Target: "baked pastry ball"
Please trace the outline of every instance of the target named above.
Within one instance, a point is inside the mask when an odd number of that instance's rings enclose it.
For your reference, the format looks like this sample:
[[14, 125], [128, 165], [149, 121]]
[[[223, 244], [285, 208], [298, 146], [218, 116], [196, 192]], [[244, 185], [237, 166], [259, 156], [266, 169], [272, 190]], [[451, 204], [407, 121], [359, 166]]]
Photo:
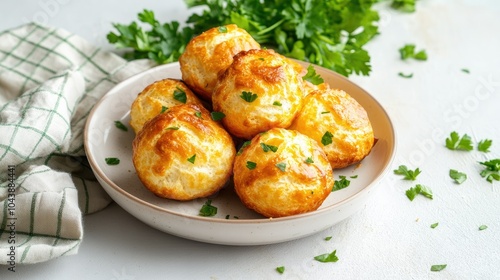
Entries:
[[279, 128], [275, 128], [255, 136], [248, 145], [244, 145], [236, 157], [233, 170], [234, 176], [234, 187], [237, 194], [245, 206], [267, 217], [283, 217], [312, 211], [317, 209], [331, 192], [334, 182], [333, 173], [326, 155], [316, 141], [296, 131]]
[[220, 77], [213, 93], [212, 100], [213, 110], [223, 112], [226, 117], [222, 119], [223, 124], [230, 133], [241, 138], [250, 139], [259, 133], [275, 127], [285, 128], [289, 126], [301, 106], [304, 93], [303, 84], [301, 79], [287, 58], [271, 50], [255, 50], [243, 51], [234, 56], [234, 61]]
[[244, 50], [255, 49], [259, 49], [260, 45], [251, 36], [247, 31], [234, 24], [212, 28], [193, 38], [187, 45], [183, 54], [179, 57], [180, 69], [182, 74], [182, 78], [190, 88], [197, 93], [204, 99], [210, 101], [213, 89], [217, 81], [218, 74], [222, 72], [232, 63], [234, 55]]
[[181, 104], [173, 107], [163, 113], [158, 115], [146, 123], [133, 140], [133, 162], [139, 178], [146, 188], [160, 197], [184, 201], [212, 195], [223, 187], [229, 179], [232, 172], [232, 168], [235, 155], [235, 148], [231, 137], [220, 124], [212, 120], [210, 114], [204, 107], [194, 104]]
[[358, 102], [344, 91], [330, 88], [325, 88], [311, 92], [304, 99], [303, 106], [301, 110], [297, 115], [289, 129], [294, 129], [316, 140], [325, 152], [333, 169], [345, 167], [360, 161], [369, 154], [374, 143], [374, 135], [372, 127], [366, 111]]
[[138, 95], [132, 104], [130, 115], [130, 124], [136, 133], [141, 130], [144, 123], [169, 108], [176, 105], [187, 103], [192, 103], [202, 105], [200, 100], [182, 81], [175, 79], [164, 79], [155, 82], [149, 85], [141, 92]]

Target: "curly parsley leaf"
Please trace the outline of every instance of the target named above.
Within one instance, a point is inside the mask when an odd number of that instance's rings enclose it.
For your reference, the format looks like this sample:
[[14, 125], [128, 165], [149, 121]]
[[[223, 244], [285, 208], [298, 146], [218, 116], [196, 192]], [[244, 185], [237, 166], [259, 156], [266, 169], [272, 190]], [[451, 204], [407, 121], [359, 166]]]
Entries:
[[217, 207], [216, 207], [212, 205], [211, 206], [212, 200], [208, 199], [205, 203], [201, 208], [199, 212], [199, 216], [209, 217], [214, 216], [217, 214]]
[[347, 179], [346, 176], [340, 175], [339, 178], [341, 180], [335, 180], [334, 185], [332, 189], [332, 192], [342, 189], [347, 188], [350, 184], [350, 180]]
[[402, 60], [404, 60], [412, 58], [416, 60], [420, 60], [423, 61], [427, 60], [427, 55], [425, 50], [421, 50], [417, 52], [415, 52], [416, 46], [413, 44], [407, 44], [405, 45], [399, 49], [400, 56]]
[[477, 148], [478, 150], [485, 153], [489, 152], [489, 148], [490, 148], [492, 144], [492, 140], [488, 139], [484, 139], [479, 142]]
[[484, 168], [480, 173], [481, 177], [486, 178], [487, 181], [491, 183], [494, 181], [492, 180], [500, 181], [500, 157], [499, 159], [495, 159], [483, 162], [478, 162], [482, 165], [485, 166], [485, 170]]
[[428, 187], [418, 184], [416, 186], [411, 188], [406, 191], [406, 195], [410, 201], [414, 201], [413, 200], [416, 196], [420, 194], [430, 199], [433, 199], [433, 195], [431, 190]]
[[302, 79], [311, 83], [314, 85], [318, 85], [324, 83], [324, 79], [318, 74], [316, 73], [315, 68], [311, 65], [309, 65], [307, 69], [307, 71], [306, 75], [303, 76]]
[[456, 150], [471, 151], [473, 148], [471, 138], [466, 134], [464, 134], [461, 138], [457, 132], [454, 131], [450, 133], [450, 137], [446, 139], [445, 143], [447, 148], [451, 150]]
[[410, 170], [404, 165], [400, 165], [397, 170], [396, 168], [394, 171], [394, 173], [398, 175], [402, 175], [405, 177], [402, 179], [406, 180], [409, 180], [414, 181], [421, 172], [419, 168], [417, 168], [414, 170]]
[[339, 260], [337, 256], [336, 255], [336, 250], [335, 250], [331, 253], [327, 253], [316, 256], [313, 258], [317, 261], [325, 263], [330, 262], [336, 262]]
[[258, 97], [258, 95], [254, 93], [245, 91], [244, 90], [240, 96], [240, 97], [247, 102], [251, 103], [251, 102], [255, 101]]
[[457, 184], [461, 184], [462, 183], [467, 179], [467, 175], [466, 174], [453, 169], [450, 169], [449, 174], [450, 178], [454, 179], [454, 180]]

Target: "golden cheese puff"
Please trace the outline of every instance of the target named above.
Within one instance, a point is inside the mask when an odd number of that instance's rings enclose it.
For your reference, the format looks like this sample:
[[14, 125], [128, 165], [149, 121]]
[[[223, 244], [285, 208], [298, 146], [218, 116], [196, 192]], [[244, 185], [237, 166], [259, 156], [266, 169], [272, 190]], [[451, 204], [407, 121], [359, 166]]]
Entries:
[[326, 155], [316, 141], [296, 131], [279, 128], [274, 128], [253, 138], [248, 144], [243, 146], [236, 157], [233, 169], [235, 191], [245, 206], [267, 217], [283, 217], [312, 211], [317, 209], [331, 192], [334, 182], [333, 173]]
[[226, 129], [235, 136], [246, 139], [250, 139], [257, 134], [275, 127], [285, 128], [289, 126], [301, 106], [304, 94], [303, 83], [287, 58], [271, 50], [255, 50], [243, 51], [236, 55], [233, 62], [219, 78], [212, 97], [212, 104], [215, 111], [223, 112], [226, 116], [222, 121]]
[[130, 124], [136, 133], [141, 130], [145, 122], [151, 119], [166, 109], [179, 104], [187, 103], [202, 104], [200, 100], [197, 97], [182, 81], [174, 79], [164, 79], [155, 82], [147, 86], [136, 98], [132, 104], [130, 115]]
[[136, 136], [133, 142], [133, 162], [139, 178], [148, 190], [160, 197], [178, 200], [190, 200], [211, 195], [221, 189], [226, 183], [232, 173], [232, 169], [235, 153], [235, 148], [231, 137], [220, 124], [212, 120], [210, 114], [204, 107], [194, 104], [181, 104], [173, 107], [163, 113], [158, 115], [146, 123]]
[[191, 89], [197, 93], [204, 99], [210, 101], [213, 89], [217, 81], [218, 74], [224, 71], [233, 61], [233, 56], [243, 50], [256, 49], [261, 47], [251, 36], [247, 31], [234, 24], [229, 25], [212, 28], [193, 38], [187, 45], [185, 50], [179, 59], [180, 67], [182, 78]]
[[304, 100], [302, 109], [297, 115], [289, 129], [294, 129], [316, 140], [324, 150], [331, 164], [332, 168], [342, 168], [360, 161], [369, 154], [374, 142], [374, 133], [368, 116], [364, 108], [353, 98], [345, 92], [341, 90], [328, 88], [311, 92]]

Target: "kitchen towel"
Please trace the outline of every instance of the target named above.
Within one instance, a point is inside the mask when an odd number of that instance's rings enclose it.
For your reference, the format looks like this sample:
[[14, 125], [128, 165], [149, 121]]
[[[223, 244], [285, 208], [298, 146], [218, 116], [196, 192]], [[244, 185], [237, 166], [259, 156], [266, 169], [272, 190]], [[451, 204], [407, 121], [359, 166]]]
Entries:
[[64, 30], [31, 23], [0, 33], [0, 264], [7, 265], [42, 262], [58, 257], [77, 253], [83, 235], [82, 216], [101, 210], [112, 201], [95, 179], [86, 160], [83, 145], [83, 132], [86, 120], [93, 106], [105, 93], [122, 80], [154, 66], [151, 61], [143, 60], [129, 62], [116, 55], [93, 46], [80, 37]]

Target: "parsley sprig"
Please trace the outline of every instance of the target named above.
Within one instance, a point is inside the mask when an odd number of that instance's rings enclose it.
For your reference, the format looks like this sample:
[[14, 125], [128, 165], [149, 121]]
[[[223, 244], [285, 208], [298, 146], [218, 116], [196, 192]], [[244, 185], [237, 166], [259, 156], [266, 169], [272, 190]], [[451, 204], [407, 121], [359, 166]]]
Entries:
[[408, 166], [402, 165], [401, 165], [398, 167], [399, 168], [394, 170], [394, 173], [398, 175], [402, 175], [405, 177], [402, 179], [407, 180], [409, 180], [414, 181], [421, 172], [419, 168], [414, 169], [416, 170], [411, 170], [406, 167]]
[[493, 180], [500, 181], [500, 158], [497, 159], [495, 159], [483, 162], [480, 162], [481, 165], [485, 166], [484, 170], [482, 170], [480, 174], [482, 178], [486, 178], [486, 180], [492, 184]]
[[447, 148], [451, 150], [456, 150], [471, 151], [473, 148], [471, 138], [466, 134], [464, 134], [461, 138], [460, 135], [456, 132], [454, 131], [450, 133], [450, 137], [446, 139], [445, 143]]

